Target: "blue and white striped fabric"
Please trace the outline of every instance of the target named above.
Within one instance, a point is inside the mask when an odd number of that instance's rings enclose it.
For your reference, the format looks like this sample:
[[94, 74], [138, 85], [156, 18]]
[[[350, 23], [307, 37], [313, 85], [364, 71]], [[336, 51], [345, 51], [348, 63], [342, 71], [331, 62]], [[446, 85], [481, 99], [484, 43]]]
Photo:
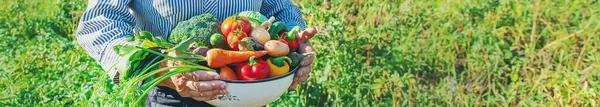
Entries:
[[291, 0], [88, 0], [88, 6], [81, 19], [78, 26], [76, 36], [79, 43], [88, 54], [97, 61], [115, 82], [118, 82], [118, 72], [113, 66], [117, 61], [123, 59], [116, 54], [112, 47], [116, 45], [124, 45], [128, 43], [123, 38], [130, 37], [134, 34], [134, 29], [140, 29], [146, 31], [150, 31], [153, 35], [167, 38], [171, 30], [176, 26], [178, 22], [186, 20], [194, 16], [206, 13], [214, 14], [221, 22], [227, 17], [241, 11], [257, 11], [268, 17], [274, 16], [276, 20], [284, 23], [289, 26], [298, 26], [305, 27], [299, 8], [293, 4]]

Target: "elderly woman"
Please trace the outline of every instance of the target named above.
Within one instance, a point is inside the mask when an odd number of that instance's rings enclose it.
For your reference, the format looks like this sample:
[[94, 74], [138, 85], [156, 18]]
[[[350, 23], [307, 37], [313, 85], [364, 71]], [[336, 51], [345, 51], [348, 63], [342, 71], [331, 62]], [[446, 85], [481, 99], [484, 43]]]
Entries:
[[[115, 83], [119, 83], [119, 74], [115, 68], [110, 69], [117, 61], [124, 60], [113, 51], [113, 46], [118, 45], [123, 45], [128, 43], [124, 38], [131, 37], [134, 33], [136, 28], [145, 31], [149, 31], [154, 35], [162, 35], [167, 38], [173, 28], [180, 22], [201, 14], [210, 13], [222, 21], [227, 17], [242, 11], [256, 11], [268, 17], [274, 16], [276, 20], [284, 23], [288, 26], [301, 26], [303, 30], [305, 25], [298, 7], [293, 4], [291, 0], [88, 0], [88, 6], [79, 23], [76, 35], [79, 44], [86, 50], [89, 55], [97, 61], [108, 74]], [[199, 106], [211, 106], [203, 102], [214, 99], [219, 95], [226, 93], [225, 89], [228, 85], [224, 82], [219, 80], [219, 75], [213, 72], [199, 71], [195, 71], [174, 76], [162, 82], [149, 93], [146, 102], [146, 106], [186, 106], [190, 105]], [[310, 65], [315, 57], [311, 56], [303, 59], [301, 63], [301, 67], [294, 77], [294, 81], [288, 89], [293, 90], [299, 82], [305, 82], [311, 69]], [[299, 51], [303, 53], [314, 52], [309, 42], [301, 43]]]

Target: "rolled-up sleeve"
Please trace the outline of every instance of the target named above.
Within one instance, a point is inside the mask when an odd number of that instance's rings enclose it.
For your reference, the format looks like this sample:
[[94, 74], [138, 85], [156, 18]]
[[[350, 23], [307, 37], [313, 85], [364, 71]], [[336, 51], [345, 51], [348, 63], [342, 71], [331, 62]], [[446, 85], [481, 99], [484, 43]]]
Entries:
[[124, 45], [128, 43], [124, 38], [133, 36], [133, 28], [135, 19], [129, 11], [128, 5], [131, 0], [88, 0], [88, 7], [82, 16], [77, 28], [76, 37], [79, 44], [93, 59], [95, 59], [108, 74], [115, 83], [119, 83], [119, 74], [117, 70], [114, 66], [121, 58], [113, 49], [114, 46], [119, 45]]
[[297, 6], [293, 4], [291, 0], [264, 0], [261, 8], [260, 13], [263, 14], [268, 17], [274, 16], [276, 20], [274, 21], [280, 21], [284, 23], [288, 26], [288, 30], [290, 30], [295, 26], [300, 26], [302, 30], [306, 27], [305, 24], [304, 20], [302, 18], [302, 14], [300, 10]]

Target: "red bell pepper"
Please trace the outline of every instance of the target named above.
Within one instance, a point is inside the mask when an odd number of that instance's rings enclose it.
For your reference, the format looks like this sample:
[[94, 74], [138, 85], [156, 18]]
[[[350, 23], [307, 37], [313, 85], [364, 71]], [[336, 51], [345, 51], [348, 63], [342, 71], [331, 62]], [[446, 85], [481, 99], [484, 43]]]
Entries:
[[265, 61], [259, 58], [257, 58], [251, 57], [248, 62], [238, 64], [237, 69], [237, 74], [240, 80], [258, 80], [267, 78], [269, 74], [269, 70], [268, 65]]
[[281, 38], [279, 41], [284, 43], [288, 45], [290, 49], [290, 50], [295, 51], [297, 50], [299, 45], [298, 43], [298, 39], [296, 39], [296, 34], [300, 31], [300, 27], [299, 26], [295, 26], [290, 32], [283, 32], [280, 34], [280, 38]]

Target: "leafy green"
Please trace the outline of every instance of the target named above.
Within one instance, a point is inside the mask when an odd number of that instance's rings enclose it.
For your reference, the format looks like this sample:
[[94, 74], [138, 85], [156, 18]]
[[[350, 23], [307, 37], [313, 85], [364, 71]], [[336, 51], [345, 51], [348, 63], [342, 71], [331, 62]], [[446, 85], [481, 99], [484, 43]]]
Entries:
[[191, 37], [198, 37], [193, 40], [197, 43], [196, 46], [203, 47], [209, 47], [211, 46], [209, 42], [209, 41], [211, 34], [218, 33], [220, 32], [220, 26], [219, 21], [216, 17], [209, 13], [205, 13], [207, 14], [203, 14], [196, 16], [190, 18], [190, 19], [183, 21], [179, 22], [177, 25], [171, 32], [169, 39], [168, 39], [170, 43], [177, 44]]
[[268, 20], [266, 16], [262, 15], [260, 12], [250, 11], [244, 11], [237, 14], [240, 16], [244, 16], [250, 19], [253, 19], [259, 21], [260, 23], [264, 22]]
[[[198, 61], [205, 61], [204, 57], [190, 53], [191, 56], [179, 56], [177, 57], [169, 56], [158, 51], [163, 50], [166, 52], [175, 52], [188, 53], [190, 52], [185, 52], [191, 44], [196, 43], [194, 40], [198, 38], [193, 36], [188, 38], [176, 45], [172, 45], [160, 38], [152, 36], [150, 33], [142, 31], [140, 35], [136, 35], [126, 40], [131, 40], [129, 44], [125, 45], [118, 45], [114, 47], [114, 50], [121, 56], [128, 59], [126, 60], [120, 60], [115, 66], [118, 68], [121, 75], [120, 80], [125, 82], [125, 88], [131, 90], [143, 91], [145, 93], [158, 84], [158, 83], [171, 76], [180, 73], [195, 70], [201, 70], [212, 71], [212, 69], [197, 64]], [[160, 63], [166, 62], [164, 61], [171, 60], [184, 62], [186, 65], [156, 69], [157, 70], [152, 70], [152, 68], [156, 68]], [[150, 54], [157, 55], [166, 59], [164, 59], [152, 64], [148, 64], [142, 68], [138, 68]], [[133, 98], [138, 98], [135, 104], [142, 104], [142, 100], [144, 99], [146, 94], [135, 94], [125, 93], [126, 97]], [[160, 72], [171, 69], [172, 68], [178, 68], [157, 78], [152, 76]], [[138, 88], [130, 89], [128, 88], [138, 87], [135, 83], [143, 82], [144, 80], [148, 81]], [[157, 57], [151, 60], [151, 62], [155, 62], [159, 58]], [[187, 61], [193, 59], [194, 62]]]

